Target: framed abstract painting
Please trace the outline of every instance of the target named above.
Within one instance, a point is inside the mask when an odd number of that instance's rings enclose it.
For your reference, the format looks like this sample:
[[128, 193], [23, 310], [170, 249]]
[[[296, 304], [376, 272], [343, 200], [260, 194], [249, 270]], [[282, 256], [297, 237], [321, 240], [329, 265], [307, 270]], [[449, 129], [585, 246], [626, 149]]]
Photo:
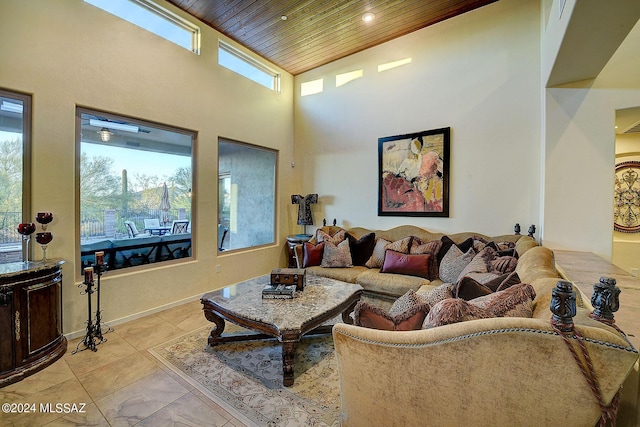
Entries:
[[449, 172], [450, 150], [450, 127], [409, 134], [379, 138], [379, 183], [378, 216], [416, 216], [449, 217]]

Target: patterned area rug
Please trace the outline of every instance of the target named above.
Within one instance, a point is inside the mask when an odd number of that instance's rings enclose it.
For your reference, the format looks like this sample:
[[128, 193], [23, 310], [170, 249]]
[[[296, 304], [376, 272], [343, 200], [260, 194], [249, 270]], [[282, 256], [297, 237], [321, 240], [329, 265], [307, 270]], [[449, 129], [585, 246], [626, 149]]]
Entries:
[[[331, 335], [305, 337], [297, 346], [295, 358], [294, 381], [293, 387], [283, 387], [282, 382], [282, 364], [281, 345], [275, 340], [260, 340], [230, 343], [209, 347], [206, 341], [211, 328], [205, 327], [150, 349], [151, 354], [237, 418], [249, 425], [268, 426], [338, 426], [340, 405], [337, 364]], [[228, 324], [225, 332], [244, 332], [241, 328]]]

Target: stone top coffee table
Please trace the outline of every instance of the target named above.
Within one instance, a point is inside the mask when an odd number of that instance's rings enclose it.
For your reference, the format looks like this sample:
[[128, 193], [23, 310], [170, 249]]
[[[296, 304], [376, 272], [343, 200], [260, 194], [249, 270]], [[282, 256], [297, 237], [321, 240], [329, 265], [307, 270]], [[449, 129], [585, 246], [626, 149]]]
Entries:
[[[282, 343], [283, 381], [284, 386], [291, 386], [294, 381], [294, 357], [296, 345], [306, 333], [330, 333], [331, 325], [322, 326], [325, 322], [341, 314], [345, 323], [352, 323], [349, 314], [360, 298], [363, 290], [360, 285], [347, 283], [328, 278], [308, 276], [304, 291], [296, 293], [294, 299], [262, 299], [262, 290], [270, 281], [270, 274], [242, 282], [205, 294], [201, 298], [205, 317], [215, 324], [208, 339], [209, 345], [214, 346], [221, 343], [251, 339], [276, 338]], [[256, 334], [232, 335], [222, 336], [226, 320], [257, 332]]]

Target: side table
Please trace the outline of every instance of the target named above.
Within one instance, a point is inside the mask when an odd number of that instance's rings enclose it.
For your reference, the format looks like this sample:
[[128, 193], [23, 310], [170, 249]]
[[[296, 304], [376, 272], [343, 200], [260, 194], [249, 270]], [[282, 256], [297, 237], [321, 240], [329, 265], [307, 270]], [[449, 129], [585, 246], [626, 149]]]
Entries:
[[292, 235], [287, 237], [288, 262], [288, 268], [297, 268], [297, 265], [295, 257], [295, 247], [298, 245], [308, 241], [313, 237], [312, 235], [300, 234]]

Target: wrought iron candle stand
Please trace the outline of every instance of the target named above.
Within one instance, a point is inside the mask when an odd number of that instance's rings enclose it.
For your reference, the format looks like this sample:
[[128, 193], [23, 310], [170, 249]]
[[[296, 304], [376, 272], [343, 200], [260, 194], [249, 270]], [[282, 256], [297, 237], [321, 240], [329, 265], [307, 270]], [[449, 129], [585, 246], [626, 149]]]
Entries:
[[[91, 296], [94, 292], [93, 267], [88, 267], [84, 269], [84, 275], [85, 279], [82, 284], [77, 286], [80, 287], [85, 286], [85, 290], [81, 292], [81, 295], [85, 294], [87, 295], [88, 313], [88, 317], [85, 337], [79, 342], [76, 348], [71, 354], [75, 354], [80, 351], [88, 349], [97, 352], [95, 336], [95, 326], [92, 319], [92, 308], [91, 310], [92, 298]], [[83, 349], [79, 349], [81, 345], [85, 345]]]
[[[88, 302], [88, 317], [85, 337], [79, 342], [75, 350], [72, 354], [88, 349], [93, 351], [97, 351], [97, 346], [107, 340], [103, 337], [100, 303], [100, 291], [101, 277], [106, 271], [106, 267], [104, 263], [104, 252], [96, 252], [96, 262], [94, 266], [84, 268], [84, 274], [85, 280], [79, 287], [85, 286], [85, 290], [80, 294], [86, 294]], [[97, 293], [97, 305], [95, 323], [92, 317], [92, 293]], [[105, 324], [106, 328], [105, 333], [113, 331], [113, 329]], [[94, 279], [94, 272], [97, 277], [97, 283]], [[85, 348], [80, 349], [81, 344]], [[96, 286], [94, 290], [94, 283]]]
[[94, 266], [94, 270], [97, 276], [97, 285], [96, 289], [97, 295], [97, 306], [96, 310], [95, 331], [95, 337], [99, 339], [99, 343], [107, 341], [107, 339], [103, 337], [102, 325], [104, 324], [106, 328], [105, 334], [114, 330], [111, 327], [103, 323], [101, 318], [100, 299], [101, 294], [100, 289], [101, 276], [106, 272], [106, 267], [103, 262], [96, 262], [98, 263]]

